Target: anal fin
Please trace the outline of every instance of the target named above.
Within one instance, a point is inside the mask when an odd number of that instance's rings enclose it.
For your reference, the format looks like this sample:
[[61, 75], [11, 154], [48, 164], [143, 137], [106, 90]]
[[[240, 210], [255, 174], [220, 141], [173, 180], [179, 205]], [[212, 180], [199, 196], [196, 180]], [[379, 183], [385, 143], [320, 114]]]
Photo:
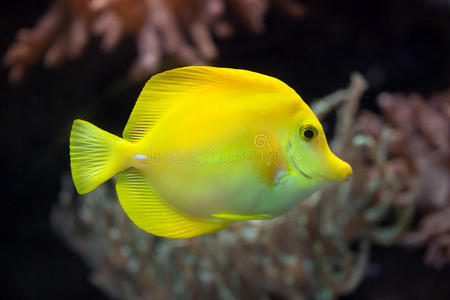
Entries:
[[232, 223], [225, 220], [222, 222], [212, 222], [204, 221], [189, 217], [179, 213], [170, 207], [154, 193], [152, 188], [142, 174], [135, 170], [129, 170], [119, 174], [116, 186], [116, 190], [122, 207], [132, 221], [140, 228], [145, 231], [155, 235], [170, 238], [187, 238], [215, 232], [223, 229]]

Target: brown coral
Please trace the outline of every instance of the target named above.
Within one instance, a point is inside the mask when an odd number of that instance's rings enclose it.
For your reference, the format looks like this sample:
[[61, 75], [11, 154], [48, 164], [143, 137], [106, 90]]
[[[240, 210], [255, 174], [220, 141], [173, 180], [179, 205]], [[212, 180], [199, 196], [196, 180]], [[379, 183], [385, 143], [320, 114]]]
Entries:
[[[378, 141], [383, 128], [390, 128], [391, 134], [388, 145], [389, 160], [384, 163], [386, 170], [401, 179], [410, 195], [415, 195], [419, 211], [423, 216], [418, 229], [407, 234], [403, 241], [408, 245], [427, 245], [425, 261], [437, 267], [441, 267], [450, 261], [450, 245], [449, 241], [450, 231], [450, 121], [450, 91], [442, 94], [432, 96], [428, 101], [417, 95], [404, 96], [397, 94], [384, 93], [379, 96], [378, 103], [382, 113], [382, 118], [366, 111], [358, 120], [362, 130]], [[402, 197], [399, 201], [412, 201], [407, 197]]]
[[213, 36], [224, 38], [232, 33], [233, 27], [228, 18], [229, 7], [251, 31], [259, 33], [264, 30], [264, 16], [270, 4], [279, 7], [292, 16], [302, 16], [305, 8], [294, 0], [92, 0], [55, 0], [49, 9], [40, 19], [34, 29], [21, 29], [17, 34], [16, 41], [8, 50], [4, 58], [4, 64], [10, 68], [9, 81], [14, 84], [23, 80], [28, 68], [43, 59], [43, 65], [51, 69], [67, 60], [80, 56], [92, 36], [98, 36], [101, 40], [101, 49], [106, 52], [112, 50], [128, 36], [132, 36], [136, 39], [137, 57], [128, 74], [135, 80], [139, 80], [158, 70], [163, 59], [167, 56], [174, 57], [178, 64], [187, 65], [205, 64], [215, 58], [218, 52], [214, 43]]

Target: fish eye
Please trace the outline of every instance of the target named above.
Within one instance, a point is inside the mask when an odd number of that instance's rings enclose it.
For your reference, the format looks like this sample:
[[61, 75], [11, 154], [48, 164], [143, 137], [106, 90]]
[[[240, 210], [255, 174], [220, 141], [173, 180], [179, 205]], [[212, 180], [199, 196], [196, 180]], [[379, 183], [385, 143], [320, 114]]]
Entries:
[[303, 126], [300, 130], [300, 136], [303, 140], [307, 141], [311, 141], [316, 135], [317, 137], [317, 129], [314, 127], [310, 125], [305, 125], [307, 126]]

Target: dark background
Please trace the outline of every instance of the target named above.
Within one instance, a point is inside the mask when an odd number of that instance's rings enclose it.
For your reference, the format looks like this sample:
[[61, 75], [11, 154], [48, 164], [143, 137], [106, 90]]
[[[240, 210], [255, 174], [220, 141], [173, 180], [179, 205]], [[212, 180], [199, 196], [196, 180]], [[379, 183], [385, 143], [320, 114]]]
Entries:
[[[68, 136], [73, 119], [80, 118], [94, 122], [112, 133], [120, 134], [143, 84], [127, 82], [124, 77], [135, 54], [134, 39], [123, 41], [118, 49], [106, 55], [99, 50], [98, 41], [93, 40], [85, 53], [79, 58], [56, 69], [48, 70], [39, 65], [32, 68], [27, 80], [15, 87], [8, 86], [6, 69], [0, 68], [2, 141], [2, 161], [7, 165], [3, 169], [1, 202], [2, 242], [0, 248], [1, 270], [0, 299], [106, 299], [103, 293], [90, 284], [88, 279], [89, 267], [54, 234], [49, 223], [50, 211], [58, 196], [61, 175], [69, 172], [68, 151]], [[302, 1], [309, 10], [306, 18], [294, 19], [272, 10], [266, 17], [267, 30], [261, 35], [251, 34], [237, 22], [236, 34], [230, 39], [216, 41], [221, 54], [215, 65], [248, 69], [271, 75], [281, 79], [298, 91], [306, 101], [323, 96], [347, 85], [351, 71], [360, 71], [368, 80], [371, 87], [364, 97], [362, 107], [376, 111], [375, 96], [381, 91], [418, 92], [425, 95], [450, 88], [450, 2], [437, 0], [421, 1], [396, 0], [390, 1], [343, 1], [310, 0]], [[401, 248], [385, 248], [375, 247], [371, 259], [372, 265], [364, 282], [348, 299], [450, 299], [450, 271], [448, 267], [439, 271], [423, 266], [421, 250], [411, 251]], [[13, 40], [18, 29], [32, 26], [49, 5], [48, 0], [32, 1], [19, 0], [2, 3], [0, 53], [2, 57]]]

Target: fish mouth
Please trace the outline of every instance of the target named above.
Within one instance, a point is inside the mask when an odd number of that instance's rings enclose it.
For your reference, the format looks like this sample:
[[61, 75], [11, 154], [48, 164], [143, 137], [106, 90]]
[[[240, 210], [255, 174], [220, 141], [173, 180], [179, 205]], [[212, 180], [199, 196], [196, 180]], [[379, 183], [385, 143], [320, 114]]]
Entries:
[[298, 166], [294, 160], [292, 156], [290, 156], [291, 161], [296, 170], [306, 178], [308, 179], [312, 179], [312, 177], [301, 170]]

